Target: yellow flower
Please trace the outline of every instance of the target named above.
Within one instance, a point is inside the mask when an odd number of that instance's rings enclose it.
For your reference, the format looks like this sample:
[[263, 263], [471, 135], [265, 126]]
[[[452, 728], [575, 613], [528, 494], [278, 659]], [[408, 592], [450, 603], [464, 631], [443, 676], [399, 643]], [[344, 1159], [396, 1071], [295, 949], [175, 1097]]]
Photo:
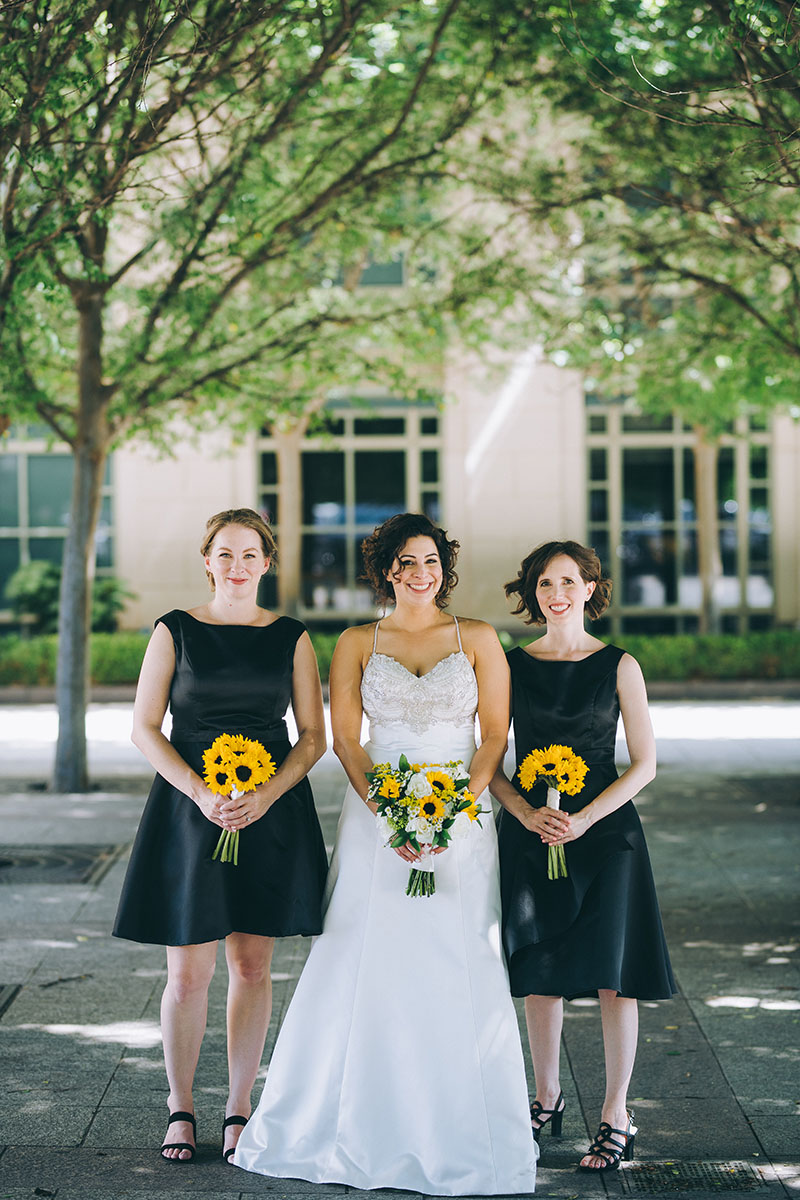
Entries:
[[571, 747], [559, 745], [552, 745], [544, 749], [535, 749], [526, 756], [520, 765], [518, 774], [521, 785], [525, 790], [530, 790], [538, 778], [547, 779], [559, 790], [573, 796], [582, 789], [585, 776], [589, 769], [583, 759], [574, 753]]
[[420, 801], [420, 816], [429, 822], [434, 823], [445, 816], [445, 805], [435, 792]]
[[471, 821], [476, 821], [481, 813], [481, 810], [477, 803], [476, 797], [468, 789], [464, 789], [460, 794], [460, 799], [470, 801], [469, 806], [460, 810], [468, 816]]
[[426, 777], [436, 793], [440, 794], [443, 792], [452, 790], [453, 786], [453, 782], [452, 777], [443, 771], [434, 769], [426, 772]]
[[210, 748], [203, 753], [204, 782], [216, 794], [229, 795], [234, 787], [241, 793], [251, 791], [261, 783], [266, 782], [275, 772], [276, 766], [272, 757], [257, 740], [247, 738], [241, 735], [223, 735], [217, 737]]
[[400, 789], [399, 784], [396, 779], [390, 776], [386, 776], [383, 780], [378, 793], [381, 796], [387, 799], [394, 799], [400, 797]]

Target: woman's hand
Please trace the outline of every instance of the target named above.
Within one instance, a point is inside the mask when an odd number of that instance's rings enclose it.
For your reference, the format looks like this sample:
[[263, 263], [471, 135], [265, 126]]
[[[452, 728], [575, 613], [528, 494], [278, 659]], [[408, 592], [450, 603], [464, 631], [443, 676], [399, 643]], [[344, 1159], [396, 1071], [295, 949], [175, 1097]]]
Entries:
[[532, 807], [526, 804], [525, 810], [518, 814], [519, 819], [526, 829], [539, 835], [544, 844], [557, 844], [566, 839], [569, 833], [571, 820], [570, 815], [560, 810], [544, 807]]
[[223, 829], [230, 828], [223, 816], [222, 810], [225, 798], [212, 792], [200, 779], [190, 798], [210, 822]]
[[262, 785], [252, 791], [245, 793], [237, 798], [228, 797], [223, 799], [220, 808], [221, 821], [225, 829], [236, 830], [242, 830], [253, 824], [265, 815], [279, 797], [268, 785]]
[[566, 818], [566, 827], [557, 837], [544, 839], [550, 844], [563, 844], [577, 840], [587, 832], [593, 822], [586, 809], [574, 814], [557, 814]]

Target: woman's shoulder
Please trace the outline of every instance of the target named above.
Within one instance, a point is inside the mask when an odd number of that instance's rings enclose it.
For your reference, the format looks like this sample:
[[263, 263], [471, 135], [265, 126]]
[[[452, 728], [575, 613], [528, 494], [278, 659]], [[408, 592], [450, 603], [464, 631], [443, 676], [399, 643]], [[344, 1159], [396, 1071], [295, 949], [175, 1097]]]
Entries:
[[476, 653], [485, 652], [503, 651], [497, 633], [493, 626], [487, 622], [480, 619], [459, 616], [455, 618], [458, 625], [459, 634], [462, 645]]

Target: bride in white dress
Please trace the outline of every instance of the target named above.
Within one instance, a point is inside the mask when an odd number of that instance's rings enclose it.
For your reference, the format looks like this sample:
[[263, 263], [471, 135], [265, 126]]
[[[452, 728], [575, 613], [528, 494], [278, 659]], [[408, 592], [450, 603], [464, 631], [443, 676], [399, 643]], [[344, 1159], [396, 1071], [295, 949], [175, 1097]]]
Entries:
[[[500, 904], [495, 827], [491, 815], [435, 857], [436, 892], [432, 897], [408, 898], [405, 893], [410, 865], [417, 857], [408, 844], [396, 852], [385, 847], [379, 833], [365, 773], [376, 762], [462, 760], [470, 770], [470, 790], [481, 796], [504, 752], [508, 726], [508, 679], [504, 656], [493, 629], [481, 621], [457, 620], [442, 610], [456, 577], [453, 569], [458, 546], [424, 516], [401, 514], [384, 523], [364, 544], [365, 570], [377, 591], [396, 606], [382, 622], [346, 630], [337, 646], [331, 670], [331, 702], [335, 749], [349, 777], [330, 873], [324, 931], [313, 944], [274, 1049], [260, 1103], [239, 1138], [234, 1164], [265, 1175], [349, 1185], [359, 1189], [396, 1188], [436, 1195], [491, 1195], [533, 1192], [537, 1149], [532, 1134], [520, 1038], [500, 946]], [[363, 711], [370, 721], [370, 742], [359, 745]], [[481, 727], [481, 747], [475, 750], [475, 712]]]

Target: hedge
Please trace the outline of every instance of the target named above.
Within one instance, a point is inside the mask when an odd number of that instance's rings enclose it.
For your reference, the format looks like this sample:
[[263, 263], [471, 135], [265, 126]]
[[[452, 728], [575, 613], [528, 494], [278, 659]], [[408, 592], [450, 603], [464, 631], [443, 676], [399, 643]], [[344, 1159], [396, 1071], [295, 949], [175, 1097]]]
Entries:
[[[738, 635], [622, 635], [616, 641], [638, 659], [648, 682], [673, 680], [800, 679], [800, 633], [782, 630]], [[0, 639], [0, 685], [52, 686], [54, 682], [57, 638], [54, 634], [28, 638], [9, 635]], [[91, 640], [91, 679], [95, 685], [132, 684], [136, 681], [149, 634], [119, 632], [93, 634]], [[315, 632], [312, 636], [323, 680], [327, 682], [331, 658], [338, 634]], [[530, 635], [518, 638], [502, 633], [501, 638], [506, 648], [530, 642]]]

